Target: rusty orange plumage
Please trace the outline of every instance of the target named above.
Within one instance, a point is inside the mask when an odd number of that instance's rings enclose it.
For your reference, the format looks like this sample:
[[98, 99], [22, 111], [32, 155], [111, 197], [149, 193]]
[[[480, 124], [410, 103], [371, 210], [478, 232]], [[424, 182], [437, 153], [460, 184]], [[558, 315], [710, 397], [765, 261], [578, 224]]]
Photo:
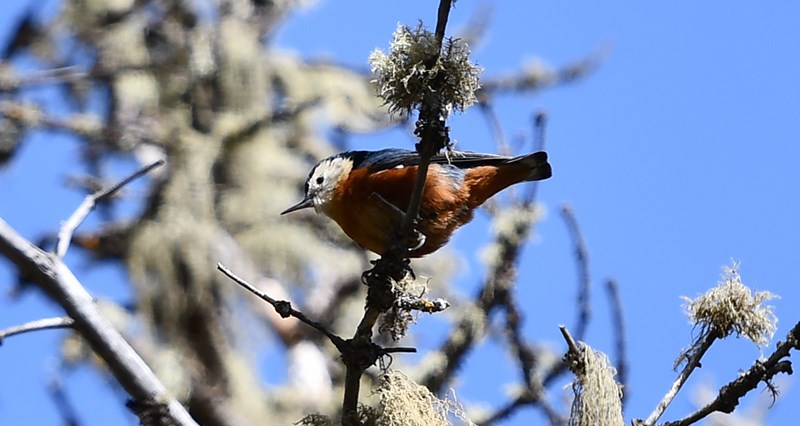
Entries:
[[[378, 151], [349, 151], [324, 159], [312, 169], [306, 182], [304, 199], [280, 214], [310, 207], [334, 220], [351, 239], [364, 248], [382, 255], [391, 247], [405, 211], [408, 207], [415, 182], [419, 161], [417, 152], [399, 149], [385, 149]], [[446, 244], [454, 231], [472, 219], [474, 210], [498, 192], [516, 183], [546, 179], [553, 175], [545, 151], [514, 157], [468, 152], [449, 151], [434, 156], [429, 167], [416, 228], [420, 236], [420, 245], [408, 250], [407, 257], [420, 257], [433, 252]]]

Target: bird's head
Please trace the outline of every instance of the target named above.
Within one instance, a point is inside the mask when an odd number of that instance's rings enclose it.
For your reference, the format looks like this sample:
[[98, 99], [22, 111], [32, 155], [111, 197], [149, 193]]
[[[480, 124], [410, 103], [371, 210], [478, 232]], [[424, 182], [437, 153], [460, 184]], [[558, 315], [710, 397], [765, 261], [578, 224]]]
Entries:
[[339, 185], [346, 180], [353, 167], [353, 160], [345, 155], [340, 154], [323, 160], [312, 169], [306, 181], [304, 199], [282, 212], [281, 215], [306, 208], [314, 207], [317, 212], [324, 213], [328, 205], [334, 197], [334, 195]]

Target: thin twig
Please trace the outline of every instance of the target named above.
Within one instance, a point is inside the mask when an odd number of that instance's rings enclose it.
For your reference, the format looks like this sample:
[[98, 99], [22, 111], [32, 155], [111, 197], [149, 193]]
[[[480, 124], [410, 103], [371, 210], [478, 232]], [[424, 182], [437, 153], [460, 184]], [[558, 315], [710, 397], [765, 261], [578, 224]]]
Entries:
[[134, 180], [145, 175], [155, 168], [162, 166], [165, 160], [158, 160], [144, 167], [143, 167], [114, 185], [87, 196], [75, 212], [62, 225], [59, 231], [56, 249], [56, 255], [61, 258], [65, 256], [69, 247], [74, 231], [86, 218], [94, 209], [98, 203], [110, 197], [122, 188]]
[[37, 320], [0, 330], [0, 346], [6, 338], [19, 334], [35, 331], [60, 328], [68, 328], [73, 326], [74, 322], [70, 317], [57, 317], [55, 318], [50, 318]]
[[446, 30], [446, 26], [449, 18], [449, 13], [452, 7], [452, 0], [441, 0], [439, 4], [437, 15], [437, 23], [435, 33], [439, 45], [441, 45], [445, 35]]
[[548, 118], [547, 111], [541, 109], [535, 113], [533, 119], [533, 131], [534, 151], [539, 151], [544, 150], [546, 143], [546, 134]]
[[0, 116], [29, 127], [39, 126], [50, 129], [70, 132], [85, 137], [98, 137], [104, 130], [98, 118], [88, 114], [77, 114], [64, 118], [60, 118], [49, 115], [41, 111], [38, 107], [27, 104], [20, 104], [8, 101], [0, 101]]
[[342, 360], [346, 367], [345, 380], [345, 387], [346, 391], [343, 400], [343, 424], [350, 425], [358, 425], [358, 417], [355, 408], [348, 411], [347, 407], [358, 407], [358, 392], [361, 377], [366, 369], [375, 363], [378, 358], [393, 353], [416, 353], [416, 348], [404, 347], [383, 348], [373, 343], [369, 339], [365, 340], [355, 338], [348, 340], [343, 339], [329, 330], [323, 325], [309, 318], [301, 312], [293, 308], [290, 302], [274, 299], [234, 273], [219, 262], [216, 268], [235, 282], [271, 305], [280, 316], [284, 318], [293, 317], [317, 330], [328, 338], [342, 355]]
[[37, 71], [28, 73], [24, 75], [7, 75], [0, 77], [0, 92], [4, 92], [30, 86], [77, 81], [88, 78], [89, 74], [83, 71], [78, 66], [65, 66]]
[[[533, 144], [534, 152], [545, 150], [546, 139], [547, 115], [545, 111], [541, 110], [535, 113], [532, 121], [533, 129]], [[525, 207], [532, 205], [537, 198], [540, 181], [534, 181], [527, 187], [529, 188], [523, 196], [522, 202]]]
[[517, 358], [523, 381], [524, 390], [512, 401], [499, 409], [479, 424], [484, 426], [491, 425], [503, 420], [525, 405], [538, 405], [553, 425], [562, 424], [563, 420], [547, 398], [541, 379], [538, 375], [533, 374], [536, 367], [536, 357], [534, 353], [524, 340], [522, 332], [522, 316], [511, 294], [508, 294], [502, 304], [505, 308], [506, 320], [506, 330], [510, 345]]
[[553, 87], [571, 83], [590, 74], [600, 66], [608, 54], [609, 49], [602, 45], [586, 56], [557, 69], [551, 69], [540, 67], [525, 67], [515, 74], [484, 79], [480, 89], [476, 95], [480, 100], [484, 101], [503, 92], [530, 92], [549, 87]]
[[653, 426], [663, 414], [692, 373], [700, 364], [701, 359], [714, 342], [720, 336], [718, 331], [712, 328], [708, 333], [701, 336], [699, 341], [694, 344], [687, 354], [686, 365], [677, 377], [668, 391], [648, 418], [643, 423], [640, 419], [633, 423], [638, 426]]
[[566, 342], [568, 346], [568, 351], [576, 355], [580, 353], [580, 350], [575, 339], [573, 337], [569, 331], [566, 326], [560, 324], [559, 329]]
[[80, 423], [78, 417], [77, 411], [70, 401], [62, 385], [60, 377], [53, 377], [48, 384], [48, 392], [61, 416], [63, 425], [68, 426], [78, 426]]
[[535, 379], [532, 373], [535, 367], [536, 358], [530, 347], [528, 347], [524, 340], [522, 330], [522, 320], [520, 311], [510, 296], [509, 299], [505, 304], [506, 316], [506, 331], [508, 335], [510, 344], [516, 356], [526, 388], [532, 388], [534, 384]]
[[[590, 282], [588, 260], [588, 252], [576, 218], [572, 209], [568, 205], [564, 205], [561, 209], [562, 216], [572, 239], [576, 257], [576, 262], [579, 278], [578, 291], [577, 296], [579, 309], [576, 324], [576, 332], [577, 340], [583, 340], [591, 314], [590, 297]], [[543, 381], [544, 386], [548, 386], [558, 377], [563, 373], [568, 366], [564, 362], [560, 362], [553, 365], [549, 372], [546, 373]]]
[[575, 327], [576, 331], [575, 333], [577, 340], [583, 340], [591, 314], [590, 296], [591, 285], [588, 262], [588, 251], [586, 247], [584, 239], [574, 212], [569, 205], [563, 205], [561, 209], [562, 216], [570, 234], [575, 252], [576, 264], [579, 276], [578, 301], [579, 311], [577, 321]]
[[235, 282], [271, 305], [280, 316], [284, 318], [291, 316], [310, 326], [326, 336], [341, 352], [345, 344], [345, 340], [333, 333], [321, 324], [309, 318], [304, 314], [291, 307], [291, 303], [287, 301], [277, 300], [271, 297], [234, 273], [220, 263], [217, 263], [217, 269], [227, 276]]
[[615, 342], [616, 360], [615, 364], [617, 372], [618, 381], [622, 386], [623, 391], [622, 396], [622, 403], [624, 404], [628, 394], [627, 384], [628, 368], [626, 340], [625, 324], [623, 314], [623, 310], [617, 282], [613, 279], [608, 279], [606, 283], [606, 288], [611, 308], [613, 329], [615, 330]]
[[510, 155], [511, 150], [507, 141], [501, 124], [494, 107], [490, 102], [479, 102], [477, 105], [485, 118], [491, 132], [497, 148], [499, 153], [503, 155]]
[[564, 418], [555, 408], [546, 397], [543, 391], [537, 395], [526, 391], [519, 395], [513, 400], [482, 421], [477, 423], [481, 426], [490, 426], [498, 423], [506, 419], [518, 410], [526, 406], [530, 406], [536, 404], [541, 408], [548, 420], [551, 426], [564, 425]]
[[791, 349], [800, 350], [800, 322], [798, 322], [787, 335], [786, 340], [778, 343], [776, 350], [764, 361], [757, 360], [751, 368], [721, 388], [716, 398], [711, 402], [683, 419], [673, 422], [668, 422], [663, 426], [687, 426], [697, 422], [714, 412], [731, 413], [739, 403], [739, 399], [752, 390], [756, 389], [761, 381], [768, 382], [778, 373], [792, 374], [792, 367], [790, 362], [783, 359], [789, 357]]

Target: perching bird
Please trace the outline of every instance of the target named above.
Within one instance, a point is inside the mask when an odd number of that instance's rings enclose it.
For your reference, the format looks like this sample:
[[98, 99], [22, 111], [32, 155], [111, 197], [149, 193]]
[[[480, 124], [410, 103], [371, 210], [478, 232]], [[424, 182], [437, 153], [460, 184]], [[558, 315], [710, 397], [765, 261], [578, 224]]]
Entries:
[[[364, 248], [381, 255], [389, 250], [397, 236], [404, 215], [409, 205], [420, 160], [418, 152], [399, 149], [385, 149], [377, 151], [351, 151], [338, 154], [321, 161], [311, 171], [305, 185], [305, 198], [280, 214], [311, 207], [334, 220], [351, 239]], [[518, 182], [543, 180], [551, 177], [552, 171], [545, 152], [538, 152], [524, 156], [512, 157], [479, 153], [448, 151], [434, 156], [429, 167], [415, 230], [420, 234], [418, 246], [409, 249], [405, 257], [420, 257], [435, 251], [447, 243], [453, 232], [473, 218], [473, 211], [496, 193]]]

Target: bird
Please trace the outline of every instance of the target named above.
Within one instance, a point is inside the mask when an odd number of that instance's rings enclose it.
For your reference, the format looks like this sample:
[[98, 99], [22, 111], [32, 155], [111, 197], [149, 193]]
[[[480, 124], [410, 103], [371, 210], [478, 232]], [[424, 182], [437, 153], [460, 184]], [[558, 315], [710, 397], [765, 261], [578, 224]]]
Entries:
[[[335, 221], [349, 238], [361, 247], [382, 256], [388, 252], [398, 238], [402, 220], [409, 206], [420, 162], [420, 155], [415, 151], [395, 148], [373, 151], [347, 151], [323, 159], [312, 168], [305, 183], [303, 200], [282, 211], [281, 215], [312, 207], [319, 213]], [[482, 153], [445, 150], [432, 157], [427, 174], [415, 229], [417, 233], [417, 245], [408, 247], [403, 256], [407, 258], [418, 258], [434, 252], [446, 244], [455, 230], [472, 220], [475, 210], [491, 197], [509, 186], [526, 181], [537, 181], [550, 178], [553, 174], [546, 152], [542, 151], [520, 156], [507, 156]]]

